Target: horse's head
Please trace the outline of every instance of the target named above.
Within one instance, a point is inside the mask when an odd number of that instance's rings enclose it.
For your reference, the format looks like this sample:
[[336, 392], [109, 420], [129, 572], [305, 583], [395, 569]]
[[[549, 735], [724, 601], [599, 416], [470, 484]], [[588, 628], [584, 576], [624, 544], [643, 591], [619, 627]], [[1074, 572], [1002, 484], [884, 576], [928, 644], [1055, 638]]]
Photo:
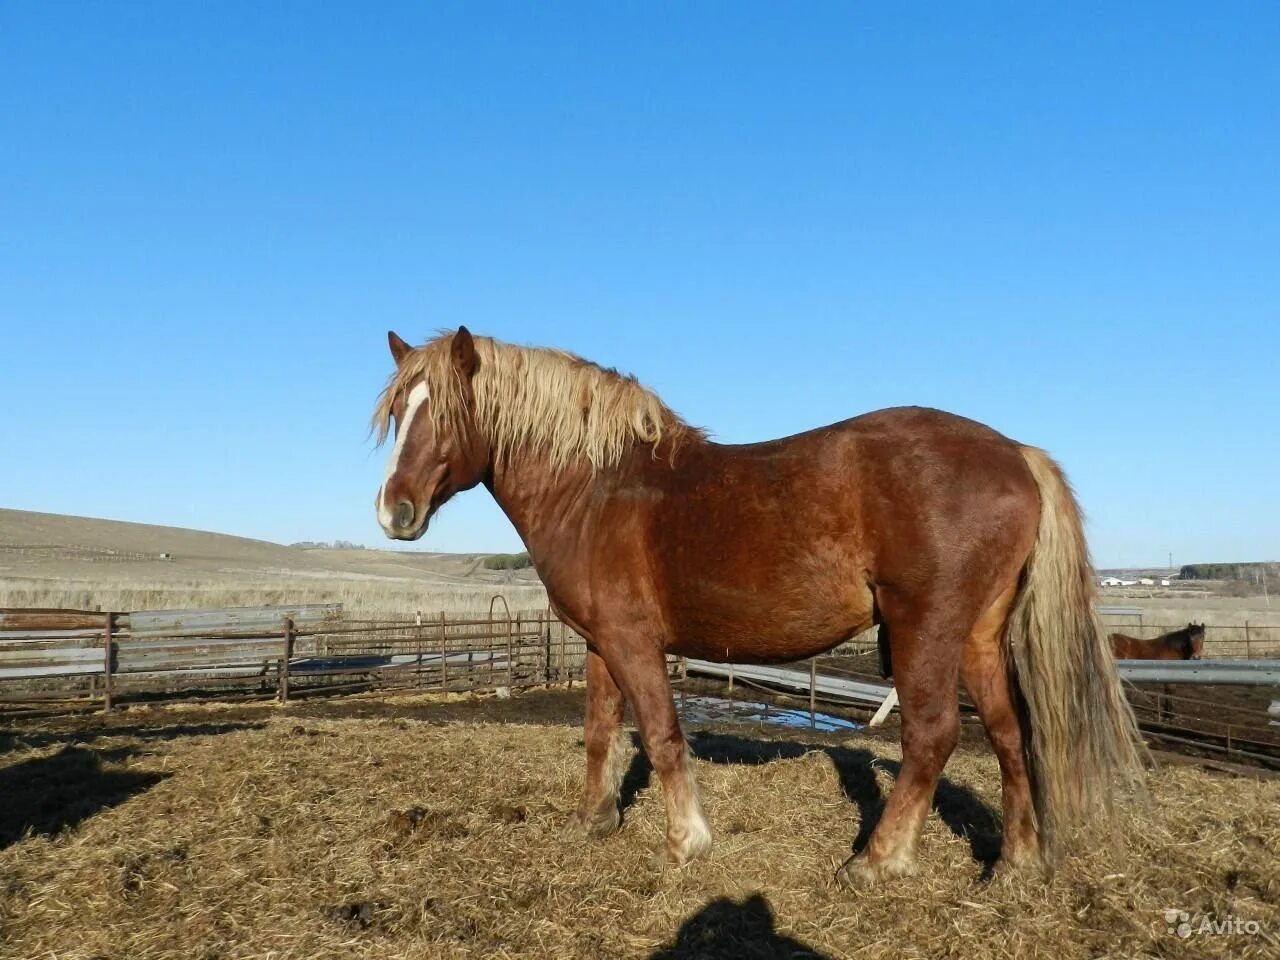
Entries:
[[430, 391], [419, 353], [393, 332], [387, 333], [390, 349], [398, 370], [384, 397], [390, 419], [394, 422], [394, 445], [375, 501], [379, 523], [389, 538], [414, 541], [422, 536], [433, 513], [455, 493], [471, 488], [483, 479], [490, 465], [487, 445], [475, 427], [472, 377], [478, 364], [474, 340], [464, 325], [448, 339], [448, 362], [451, 368], [450, 386], [458, 391], [457, 402], [451, 404], [449, 417], [433, 416]]
[[1188, 623], [1187, 628], [1187, 632], [1189, 647], [1189, 654], [1188, 659], [1200, 659], [1202, 654], [1205, 634], [1205, 624]]

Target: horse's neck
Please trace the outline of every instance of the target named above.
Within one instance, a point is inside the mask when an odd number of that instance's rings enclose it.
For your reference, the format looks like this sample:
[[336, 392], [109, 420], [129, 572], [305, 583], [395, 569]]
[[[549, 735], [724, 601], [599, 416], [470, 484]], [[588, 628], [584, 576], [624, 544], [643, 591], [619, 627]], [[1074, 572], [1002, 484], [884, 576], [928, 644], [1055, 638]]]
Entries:
[[1173, 631], [1160, 638], [1165, 646], [1175, 651], [1183, 659], [1189, 658], [1191, 645], [1190, 636], [1188, 629]]
[[554, 469], [545, 454], [521, 450], [505, 456], [495, 463], [486, 484], [497, 502], [529, 548], [535, 561], [555, 554], [559, 545], [567, 538], [576, 536], [586, 521], [593, 492], [602, 475], [594, 474], [586, 462], [574, 462], [559, 470]]

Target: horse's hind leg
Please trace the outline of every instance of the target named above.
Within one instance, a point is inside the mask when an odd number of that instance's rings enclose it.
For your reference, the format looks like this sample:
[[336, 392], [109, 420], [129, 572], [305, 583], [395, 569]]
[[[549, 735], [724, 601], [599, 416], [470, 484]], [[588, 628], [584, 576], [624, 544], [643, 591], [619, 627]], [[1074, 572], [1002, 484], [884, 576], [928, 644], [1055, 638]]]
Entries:
[[973, 619], [959, 620], [955, 612], [914, 607], [890, 595], [879, 598], [882, 613], [890, 628], [893, 669], [900, 702], [903, 759], [896, 781], [880, 820], [865, 850], [845, 863], [836, 876], [843, 885], [870, 884], [889, 876], [908, 873], [914, 870], [918, 837], [931, 805], [939, 775], [959, 739], [958, 682], [961, 643]]
[[975, 624], [964, 647], [961, 663], [961, 677], [977, 709], [999, 763], [1002, 784], [1003, 837], [999, 865], [1009, 868], [1040, 865], [1040, 859], [1030, 781], [1024, 749], [1024, 735], [1017, 708], [1012, 679], [1002, 645], [1005, 622], [1016, 591], [1016, 584], [1003, 593]]
[[623, 763], [626, 752], [620, 736], [620, 728], [625, 706], [624, 697], [601, 656], [588, 650], [586, 657], [586, 711], [584, 727], [587, 767], [583, 793], [577, 809], [570, 819], [568, 830], [594, 837], [603, 837], [612, 833], [620, 826], [619, 791], [623, 775]]

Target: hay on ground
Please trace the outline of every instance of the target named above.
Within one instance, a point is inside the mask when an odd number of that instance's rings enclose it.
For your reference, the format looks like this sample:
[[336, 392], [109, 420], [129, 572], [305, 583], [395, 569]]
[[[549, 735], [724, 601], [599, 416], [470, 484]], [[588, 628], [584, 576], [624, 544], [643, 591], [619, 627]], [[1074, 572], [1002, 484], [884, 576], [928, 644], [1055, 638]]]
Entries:
[[[624, 788], [633, 797], [622, 832], [600, 843], [565, 839], [560, 829], [574, 805], [584, 770], [580, 730], [561, 725], [439, 724], [407, 719], [327, 719], [269, 706], [234, 714], [194, 707], [130, 711], [128, 723], [100, 729], [91, 718], [21, 730], [0, 764], [0, 955], [84, 960], [299, 958], [832, 957], [1001, 957], [1275, 956], [1280, 936], [1280, 784], [1171, 766], [1152, 775], [1153, 807], [1130, 812], [1119, 842], [1095, 842], [1064, 862], [1053, 879], [982, 876], [981, 859], [993, 853], [999, 777], [989, 751], [962, 748], [948, 767], [941, 816], [930, 816], [922, 842], [920, 874], [865, 892], [849, 893], [833, 883], [834, 872], [892, 784], [896, 747], [857, 736], [771, 740], [756, 732], [695, 734], [703, 801], [717, 836], [712, 858], [677, 871], [652, 866], [664, 830], [660, 788], [637, 762]], [[1170, 934], [1167, 909], [1185, 910], [1190, 921], [1236, 919], [1260, 932]]]

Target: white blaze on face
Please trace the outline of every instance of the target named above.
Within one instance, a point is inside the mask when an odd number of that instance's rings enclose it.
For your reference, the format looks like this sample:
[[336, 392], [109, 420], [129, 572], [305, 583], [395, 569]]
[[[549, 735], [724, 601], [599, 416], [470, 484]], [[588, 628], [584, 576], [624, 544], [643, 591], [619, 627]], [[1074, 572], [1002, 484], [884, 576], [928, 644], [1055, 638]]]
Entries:
[[396, 440], [390, 455], [384, 475], [384, 481], [379, 491], [378, 502], [378, 520], [385, 530], [391, 530], [393, 525], [393, 511], [385, 501], [385, 486], [395, 474], [415, 417], [429, 398], [428, 388], [425, 382], [419, 382], [412, 387], [407, 396], [404, 413], [399, 421]]

